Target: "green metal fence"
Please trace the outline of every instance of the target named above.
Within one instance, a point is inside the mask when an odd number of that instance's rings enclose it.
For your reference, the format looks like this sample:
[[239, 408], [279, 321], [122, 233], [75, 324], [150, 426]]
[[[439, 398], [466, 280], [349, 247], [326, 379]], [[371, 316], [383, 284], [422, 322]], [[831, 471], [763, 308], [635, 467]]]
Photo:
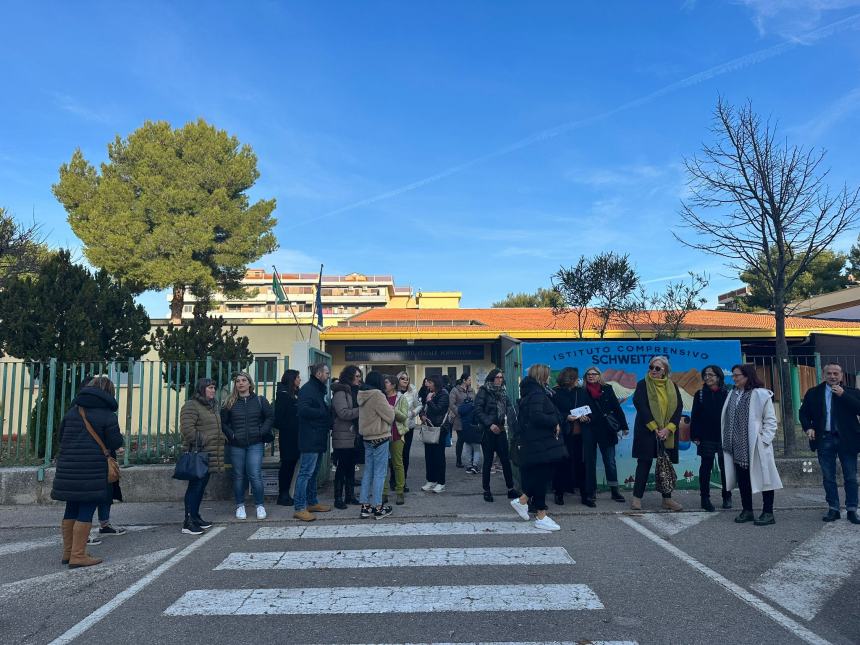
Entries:
[[193, 393], [194, 384], [199, 377], [213, 378], [219, 385], [217, 396], [220, 401], [230, 392], [232, 375], [240, 371], [247, 371], [255, 382], [257, 393], [272, 401], [281, 375], [289, 365], [289, 357], [257, 357], [251, 364], [213, 360], [207, 357], [185, 361], [154, 361], [134, 360], [107, 362], [64, 361], [53, 359], [46, 361], [0, 361], [0, 465], [50, 465], [56, 451], [60, 422], [85, 378], [105, 374], [115, 383], [119, 422], [125, 438], [125, 452], [121, 460], [123, 464], [163, 463], [173, 461], [181, 450], [179, 419], [181, 407]]

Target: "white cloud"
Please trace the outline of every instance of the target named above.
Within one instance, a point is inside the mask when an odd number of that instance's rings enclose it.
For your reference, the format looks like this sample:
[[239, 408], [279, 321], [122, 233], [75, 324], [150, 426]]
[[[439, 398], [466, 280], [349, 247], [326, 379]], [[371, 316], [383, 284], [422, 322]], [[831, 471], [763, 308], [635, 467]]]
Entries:
[[752, 12], [752, 20], [760, 35], [764, 36], [769, 33], [776, 33], [784, 38], [797, 39], [804, 33], [819, 26], [828, 12], [860, 7], [860, 0], [735, 0], [746, 7]]
[[860, 86], [844, 95], [828, 106], [820, 113], [808, 122], [791, 130], [802, 133], [805, 138], [818, 139], [831, 128], [860, 109]]
[[93, 108], [85, 105], [75, 98], [69, 95], [57, 92], [53, 92], [53, 96], [56, 106], [62, 110], [87, 121], [91, 121], [101, 123], [107, 123], [113, 119], [107, 111]]

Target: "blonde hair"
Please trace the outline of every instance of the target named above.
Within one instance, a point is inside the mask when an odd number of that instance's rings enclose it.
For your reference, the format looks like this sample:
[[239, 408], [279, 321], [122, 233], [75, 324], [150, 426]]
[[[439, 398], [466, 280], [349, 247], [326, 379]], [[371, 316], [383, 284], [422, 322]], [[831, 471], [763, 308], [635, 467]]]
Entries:
[[546, 385], [549, 380], [551, 371], [549, 366], [544, 364], [534, 364], [528, 368], [527, 376], [533, 378], [542, 385]]
[[115, 385], [107, 375], [97, 375], [90, 380], [87, 384], [88, 387], [94, 387], [102, 390], [109, 394], [110, 396], [115, 398]]
[[667, 357], [662, 355], [655, 355], [650, 359], [648, 364], [649, 366], [655, 362], [661, 363], [664, 369], [664, 373], [665, 377], [668, 377], [670, 373], [670, 365], [669, 361]]
[[590, 371], [591, 372], [596, 372], [598, 376], [598, 381], [601, 385], [605, 385], [605, 381], [602, 373], [600, 369], [596, 367], [592, 366], [585, 370], [583, 375], [583, 379], [586, 379]]
[[252, 395], [254, 392], [254, 381], [248, 373], [244, 372], [238, 372], [232, 377], [233, 386], [229, 395], [226, 399], [223, 407], [228, 410], [230, 410], [238, 399], [239, 395], [236, 384], [236, 380], [241, 377], [245, 377], [249, 382], [250, 386], [249, 391]]

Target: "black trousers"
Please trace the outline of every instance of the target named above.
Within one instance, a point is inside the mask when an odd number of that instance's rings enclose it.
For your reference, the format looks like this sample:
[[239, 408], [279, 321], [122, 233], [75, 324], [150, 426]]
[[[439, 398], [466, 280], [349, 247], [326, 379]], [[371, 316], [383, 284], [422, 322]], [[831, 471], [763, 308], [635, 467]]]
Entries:
[[617, 442], [606, 430], [589, 428], [581, 433], [585, 473], [584, 484], [582, 491], [582, 498], [595, 499], [597, 492], [597, 480], [596, 473], [598, 448], [602, 458], [608, 485], [613, 488], [618, 486], [615, 456], [615, 446]]
[[546, 493], [555, 470], [555, 464], [548, 463], [522, 467], [520, 469], [523, 486], [523, 492], [530, 497], [531, 504], [535, 511], [547, 510], [546, 499]]
[[283, 499], [290, 496], [289, 493], [293, 478], [299, 459], [285, 459], [281, 457], [278, 477], [279, 485], [278, 494], [279, 498]]
[[406, 434], [405, 438], [405, 442], [403, 456], [404, 470], [405, 476], [408, 476], [409, 464], [412, 443], [414, 435], [416, 431], [414, 429]]
[[[635, 475], [634, 491], [633, 493], [634, 497], [641, 499], [644, 495], [645, 490], [652, 465], [654, 460], [651, 458], [639, 458], [637, 461], [637, 465]], [[663, 499], [667, 499], [671, 498], [671, 493], [669, 494], [662, 494]]]
[[490, 492], [490, 477], [494, 456], [498, 454], [502, 467], [506, 486], [508, 490], [515, 488], [514, 486], [509, 452], [508, 437], [506, 432], [495, 434], [488, 430], [484, 430], [481, 443], [483, 456], [482, 473], [482, 484], [485, 492]]
[[713, 450], [701, 446], [699, 451], [701, 460], [699, 474], [700, 493], [702, 498], [708, 498], [710, 495], [710, 483], [711, 475], [714, 463], [716, 457], [719, 467], [723, 499], [731, 498], [731, 492], [726, 490], [726, 484], [724, 454], [721, 449]]
[[424, 444], [425, 456], [425, 460], [426, 478], [428, 482], [444, 485], [446, 477], [446, 462], [445, 458], [446, 438], [446, 434], [440, 433], [439, 444]]
[[350, 497], [348, 492], [354, 489], [356, 458], [356, 452], [354, 448], [338, 449], [333, 451], [336, 462], [336, 466], [334, 486], [335, 498], [341, 494], [341, 490], [344, 490], [344, 497]]
[[[752, 488], [749, 469], [741, 467], [735, 462], [735, 467], [737, 480], [742, 502], [742, 510], [752, 512], [753, 508], [752, 492]], [[773, 513], [774, 491], [762, 491], [763, 513]]]
[[582, 434], [570, 434], [563, 436], [569, 457], [557, 463], [553, 481], [553, 490], [556, 494], [573, 493], [578, 489], [583, 494], [585, 468], [583, 460], [583, 447]]
[[463, 438], [462, 432], [456, 432], [456, 437], [457, 435], [455, 447], [456, 461], [458, 464], [462, 463], [462, 455], [465, 442]]

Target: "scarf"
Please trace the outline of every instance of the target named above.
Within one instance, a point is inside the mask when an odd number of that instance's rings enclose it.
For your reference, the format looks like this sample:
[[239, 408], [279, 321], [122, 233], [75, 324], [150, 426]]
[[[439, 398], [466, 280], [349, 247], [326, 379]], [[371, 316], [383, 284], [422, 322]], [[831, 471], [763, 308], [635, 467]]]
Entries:
[[485, 387], [495, 403], [497, 412], [497, 418], [504, 426], [507, 410], [507, 393], [505, 387], [496, 385], [493, 383], [487, 383]]
[[[667, 378], [662, 378], [658, 379], [652, 378], [649, 373], [645, 378], [648, 402], [652, 416], [658, 428], [666, 428], [671, 421], [671, 418], [677, 407], [677, 391], [673, 383]], [[670, 445], [671, 435], [666, 441], [667, 447], [673, 447], [674, 443]]]
[[602, 389], [600, 383], [587, 383], [586, 388], [588, 392], [593, 399], [599, 399], [601, 395]]
[[751, 390], [744, 390], [739, 396], [734, 391], [729, 394], [729, 401], [726, 408], [725, 425], [723, 431], [723, 445], [725, 450], [731, 454], [734, 462], [743, 468], [749, 468], [750, 463], [749, 444], [749, 412], [751, 397]]

